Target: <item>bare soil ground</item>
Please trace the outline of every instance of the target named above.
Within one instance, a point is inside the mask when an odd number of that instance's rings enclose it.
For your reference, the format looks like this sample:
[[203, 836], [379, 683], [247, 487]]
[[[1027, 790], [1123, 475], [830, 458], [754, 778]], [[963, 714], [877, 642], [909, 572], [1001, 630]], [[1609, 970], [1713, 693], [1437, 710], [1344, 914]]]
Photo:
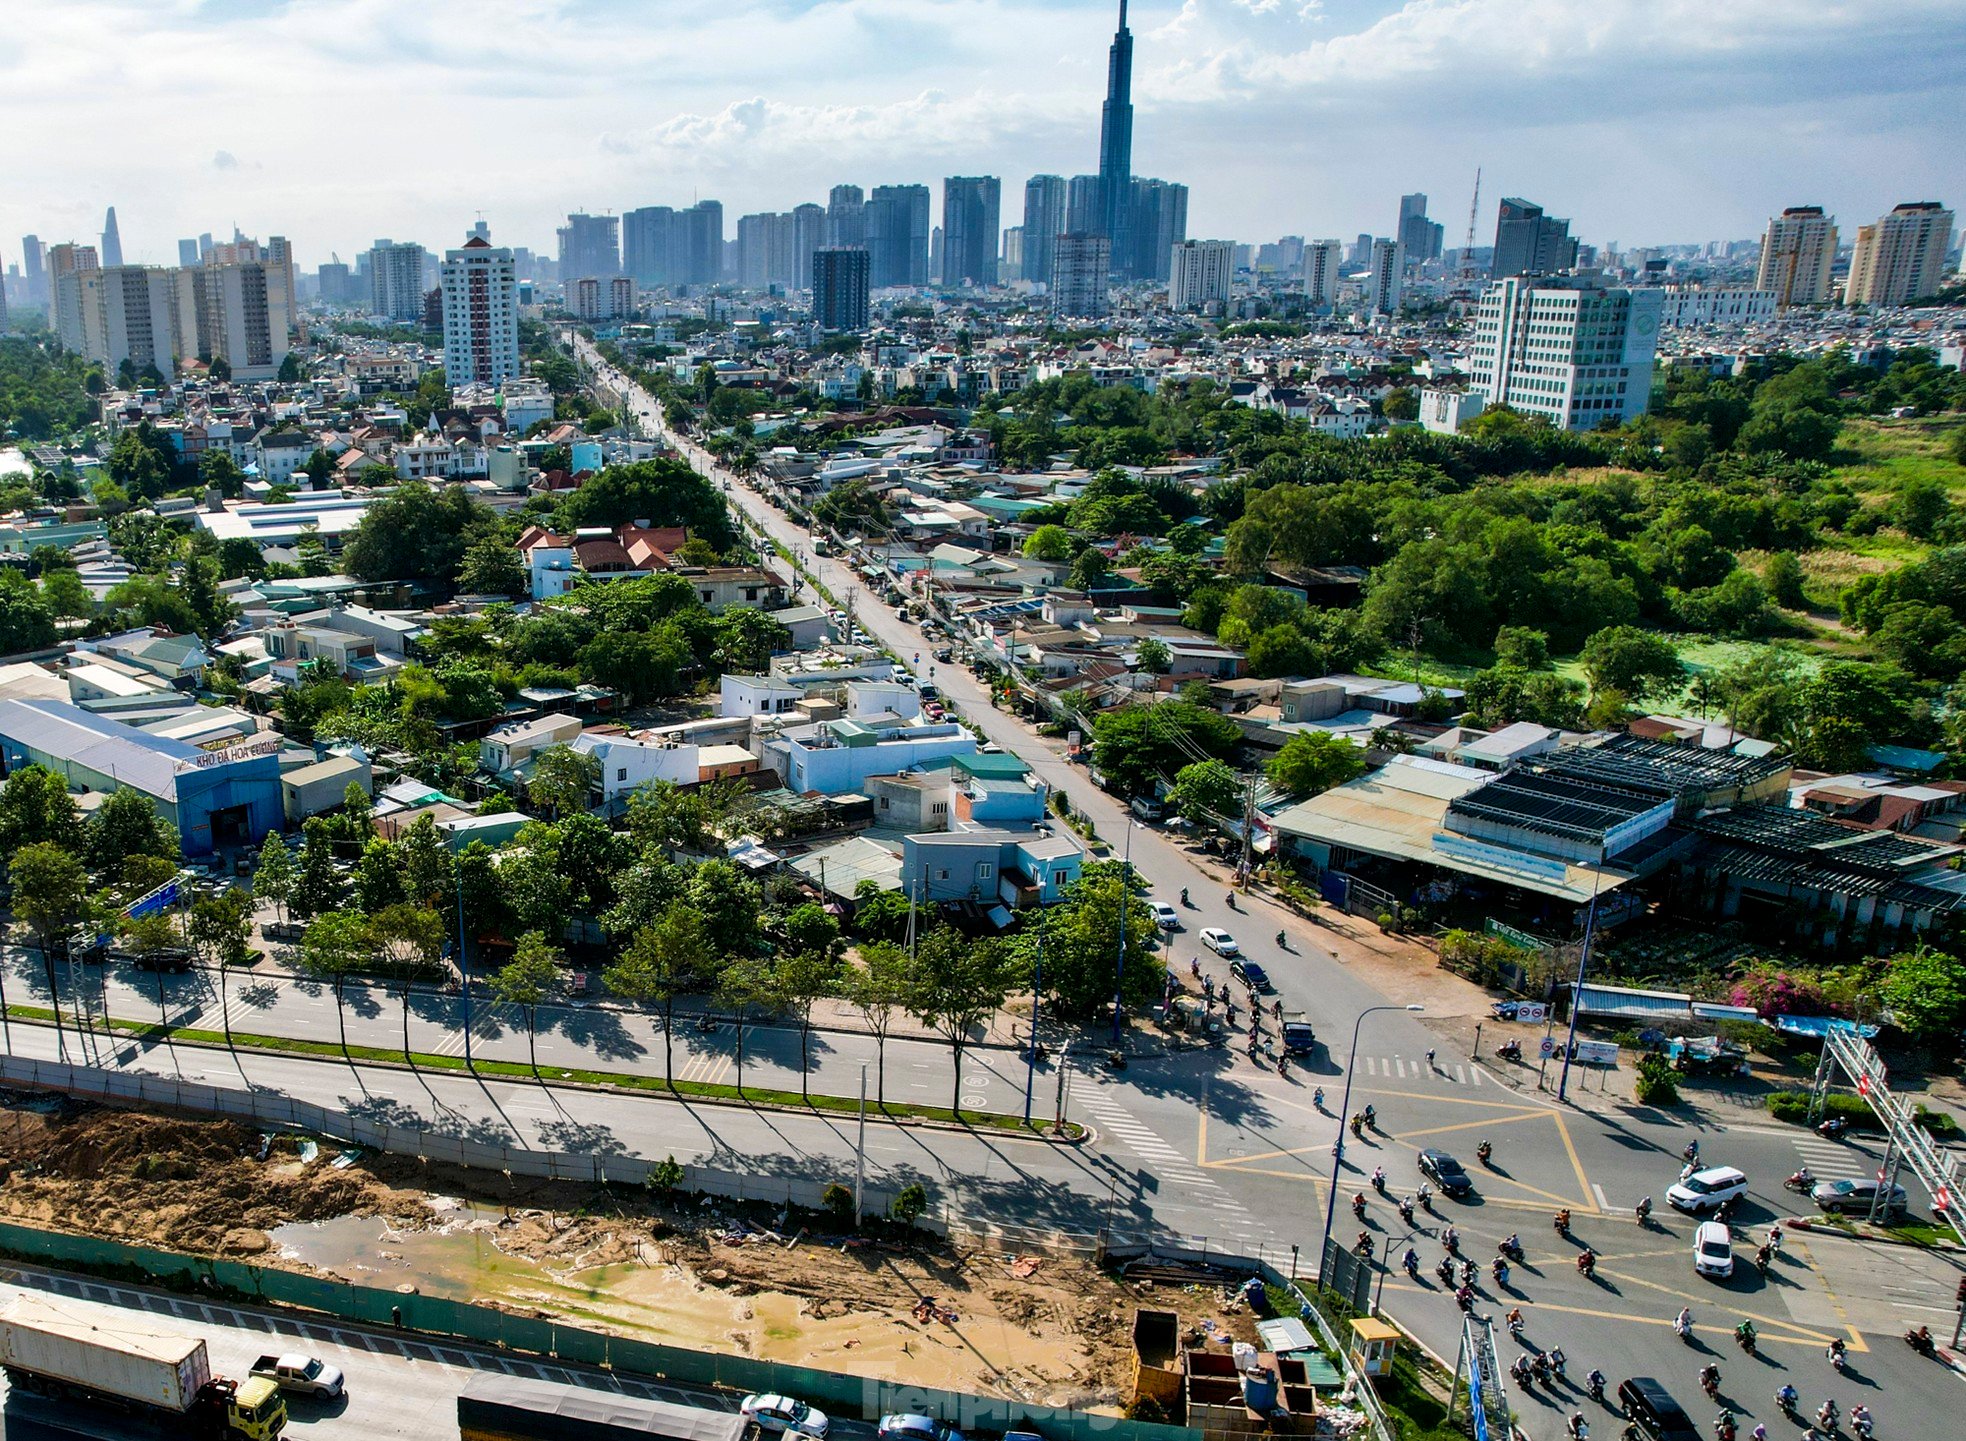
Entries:
[[[951, 1389], [995, 1392], [1049, 1404], [1120, 1405], [1131, 1373], [1131, 1328], [1136, 1307], [1167, 1309], [1218, 1340], [1254, 1340], [1253, 1318], [1218, 1286], [1129, 1285], [1082, 1259], [1060, 1256], [1018, 1258], [904, 1234], [865, 1238], [801, 1231], [801, 1222], [768, 1209], [491, 1175], [376, 1154], [339, 1169], [331, 1141], [306, 1158], [301, 1136], [268, 1136], [234, 1122], [108, 1107], [31, 1093], [0, 1094], [0, 1218], [430, 1292], [682, 1344]], [[322, 1243], [296, 1252], [284, 1242], [298, 1232]]]

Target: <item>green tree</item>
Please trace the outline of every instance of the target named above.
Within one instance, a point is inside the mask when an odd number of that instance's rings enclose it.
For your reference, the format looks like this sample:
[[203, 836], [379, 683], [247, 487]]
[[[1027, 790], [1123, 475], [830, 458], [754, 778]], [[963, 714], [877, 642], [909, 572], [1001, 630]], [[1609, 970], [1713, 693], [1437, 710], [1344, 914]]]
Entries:
[[672, 904], [653, 924], [640, 928], [615, 963], [603, 971], [603, 982], [618, 995], [640, 1004], [655, 1003], [662, 1013], [666, 1084], [673, 1088], [673, 1043], [676, 1000], [706, 982], [716, 962], [697, 914], [686, 905]]
[[1200, 824], [1218, 824], [1223, 818], [1240, 819], [1243, 806], [1243, 788], [1241, 779], [1231, 767], [1217, 759], [1188, 764], [1178, 772], [1168, 795], [1169, 804], [1176, 814]]
[[81, 579], [77, 571], [71, 568], [62, 568], [45, 573], [40, 584], [41, 597], [51, 616], [63, 618], [86, 618], [95, 614], [96, 604], [93, 595]]
[[228, 887], [214, 895], [199, 897], [191, 906], [187, 928], [187, 940], [211, 966], [227, 966], [244, 964], [249, 954], [248, 945], [253, 932], [251, 903], [246, 893], [237, 887]]
[[55, 642], [57, 633], [49, 603], [25, 574], [12, 568], [0, 569], [0, 655], [44, 649]]
[[1103, 552], [1092, 546], [1086, 546], [1077, 553], [1067, 578], [1067, 586], [1074, 591], [1086, 591], [1103, 586], [1110, 573], [1110, 564]]
[[481, 537], [500, 534], [500, 522], [491, 510], [459, 487], [435, 491], [421, 481], [399, 485], [390, 495], [371, 504], [358, 525], [345, 536], [341, 565], [350, 576], [369, 581], [425, 581], [454, 588], [466, 554]]
[[1662, 636], [1630, 626], [1614, 626], [1598, 631], [1588, 639], [1579, 658], [1594, 691], [1613, 689], [1637, 701], [1669, 694], [1684, 682], [1685, 669], [1671, 643]]
[[331, 911], [339, 905], [343, 889], [341, 877], [335, 867], [332, 840], [325, 822], [321, 817], [310, 817], [303, 825], [303, 839], [291, 904], [294, 913], [303, 917], [311, 917]]
[[1138, 668], [1143, 674], [1164, 675], [1170, 671], [1172, 664], [1171, 652], [1165, 642], [1156, 636], [1149, 636], [1140, 642], [1136, 650], [1136, 660]]
[[961, 1114], [961, 1062], [974, 1033], [1005, 1003], [1014, 972], [1014, 962], [1004, 943], [993, 937], [971, 942], [952, 927], [942, 924], [918, 940], [908, 1010], [951, 1045], [953, 1062], [952, 1111]]
[[122, 787], [109, 792], [85, 828], [84, 847], [91, 864], [99, 873], [118, 870], [128, 856], [149, 855], [176, 861], [181, 851], [178, 835], [157, 811], [151, 796], [132, 788]]
[[1231, 720], [1212, 710], [1180, 699], [1126, 706], [1100, 713], [1093, 721], [1094, 757], [1098, 768], [1121, 795], [1145, 794], [1155, 779], [1173, 774], [1196, 758], [1226, 758], [1240, 741], [1241, 733]]
[[1036, 527], [1023, 543], [1023, 554], [1031, 558], [1061, 564], [1073, 559], [1074, 553], [1072, 537], [1064, 527], [1056, 524], [1047, 524]]
[[88, 880], [86, 869], [71, 852], [56, 844], [44, 841], [26, 845], [11, 855], [7, 862], [13, 915], [31, 929], [41, 952], [58, 1038], [58, 1053], [66, 1060], [66, 1043], [61, 1021], [61, 1004], [54, 960], [54, 945], [68, 934], [86, 912]]
[[589, 809], [591, 794], [601, 783], [601, 763], [592, 752], [582, 752], [563, 744], [549, 747], [535, 755], [532, 774], [526, 781], [527, 796], [535, 806], [548, 808], [553, 816], [584, 813]]
[[14, 770], [0, 787], [0, 856], [11, 855], [28, 845], [51, 843], [72, 851], [80, 847], [83, 827], [74, 798], [61, 776], [35, 763]]
[[200, 458], [198, 466], [199, 484], [209, 490], [216, 490], [229, 499], [236, 499], [244, 493], [245, 475], [227, 451], [222, 449], [209, 449]]
[[895, 1022], [905, 1011], [914, 988], [913, 969], [907, 952], [901, 946], [885, 940], [863, 943], [858, 949], [860, 965], [845, 972], [841, 994], [861, 1014], [877, 1044], [877, 1107], [884, 1109], [884, 1074], [885, 1046]]
[[1795, 610], [1804, 609], [1808, 603], [1804, 588], [1804, 576], [1800, 562], [1794, 552], [1780, 551], [1770, 555], [1763, 569], [1762, 579], [1774, 601], [1784, 608]]
[[775, 988], [785, 1010], [793, 1016], [799, 1027], [801, 1050], [801, 1096], [809, 1101], [809, 1052], [812, 1010], [817, 1001], [839, 994], [842, 982], [841, 966], [831, 946], [812, 949], [789, 949], [777, 955], [774, 962]]
[[299, 878], [298, 868], [292, 854], [278, 832], [271, 832], [265, 838], [253, 868], [252, 887], [254, 899], [270, 901], [275, 907], [278, 920], [284, 924], [287, 918], [287, 909], [295, 894]]
[[607, 467], [566, 498], [556, 516], [556, 523], [571, 528], [604, 526], [611, 529], [632, 521], [645, 520], [656, 526], [683, 526], [722, 553], [730, 550], [738, 538], [723, 496], [716, 486], [679, 460], [663, 459]]
[[[1117, 991], [1123, 1003], [1133, 1007], [1158, 999], [1165, 984], [1165, 968], [1155, 952], [1159, 931], [1135, 881], [1119, 863], [1098, 863], [1088, 868], [1059, 904], [1048, 909], [1042, 917], [1044, 939], [1043, 980], [1058, 1010], [1069, 1016], [1086, 1021], [1110, 1007]], [[1122, 939], [1126, 958], [1121, 962]]]
[[1921, 944], [1914, 951], [1892, 958], [1880, 995], [1894, 1023], [1915, 1043], [1948, 1054], [1957, 1052], [1966, 1022], [1966, 965], [1953, 956]]
[[463, 594], [520, 597], [528, 593], [530, 585], [526, 571], [520, 561], [518, 551], [499, 534], [487, 533], [472, 542], [465, 551], [460, 564], [456, 583], [458, 591]]
[[759, 949], [761, 896], [757, 885], [727, 860], [717, 859], [701, 863], [691, 875], [685, 894], [688, 903], [702, 919], [706, 941], [720, 954], [731, 957], [752, 955]]
[[357, 904], [363, 913], [372, 915], [404, 902], [407, 898], [401, 857], [395, 844], [380, 837], [371, 837], [364, 847], [356, 868], [354, 880]]
[[774, 1016], [783, 1004], [777, 969], [769, 959], [747, 954], [727, 958], [716, 974], [716, 996], [719, 1002], [729, 1008], [735, 1017], [735, 1058], [737, 1091], [741, 1099], [744, 1094], [744, 1071], [746, 1051], [747, 1018], [755, 1009]]
[[1322, 731], [1303, 731], [1293, 735], [1267, 765], [1269, 779], [1293, 798], [1304, 799], [1356, 778], [1365, 772], [1365, 760], [1361, 749], [1347, 739]]
[[754, 673], [766, 670], [773, 654], [790, 648], [790, 632], [783, 624], [756, 608], [739, 606], [729, 609], [717, 619], [716, 661], [724, 670]]
[[396, 844], [401, 867], [406, 900], [413, 905], [449, 912], [455, 905], [455, 861], [449, 846], [437, 829], [433, 817], [425, 813], [420, 815]]
[[1523, 626], [1505, 625], [1498, 629], [1494, 643], [1497, 665], [1508, 665], [1531, 671], [1548, 670], [1551, 664], [1547, 633]]
[[1382, 413], [1389, 421], [1412, 421], [1418, 419], [1419, 405], [1416, 388], [1408, 386], [1391, 390], [1382, 402]]
[[1950, 492], [1944, 481], [1931, 477], [1917, 477], [1905, 482], [1900, 488], [1890, 507], [1892, 518], [1901, 528], [1916, 539], [1931, 541], [1952, 510]]
[[489, 976], [487, 984], [495, 1003], [520, 1007], [525, 1015], [530, 1067], [537, 1080], [539, 1076], [536, 1051], [536, 1008], [548, 997], [559, 982], [563, 954], [536, 931], [528, 931], [519, 938], [512, 959]]
[[852, 928], [855, 934], [869, 941], [897, 942], [907, 935], [912, 910], [917, 925], [925, 924], [926, 908], [913, 905], [900, 889], [883, 889], [877, 881], [865, 878], [856, 885]]
[[356, 912], [332, 911], [312, 919], [304, 934], [299, 953], [300, 966], [308, 975], [331, 985], [336, 1006], [341, 1049], [345, 1061], [349, 1059], [346, 1026], [344, 987], [348, 976], [370, 967], [373, 951], [368, 919]]

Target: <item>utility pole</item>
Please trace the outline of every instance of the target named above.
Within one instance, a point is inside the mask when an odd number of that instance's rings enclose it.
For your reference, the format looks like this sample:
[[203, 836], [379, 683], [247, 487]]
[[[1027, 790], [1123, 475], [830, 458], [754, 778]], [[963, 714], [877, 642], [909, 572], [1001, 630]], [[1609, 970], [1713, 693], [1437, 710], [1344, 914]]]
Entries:
[[1245, 790], [1245, 799], [1243, 819], [1243, 848], [1238, 874], [1238, 884], [1246, 888], [1253, 873], [1253, 846], [1257, 771], [1251, 770]]
[[864, 1191], [865, 1136], [866, 1114], [867, 1068], [863, 1062], [860, 1067], [860, 1089], [856, 1145], [854, 1198], [856, 1226], [864, 1215], [863, 1195]]

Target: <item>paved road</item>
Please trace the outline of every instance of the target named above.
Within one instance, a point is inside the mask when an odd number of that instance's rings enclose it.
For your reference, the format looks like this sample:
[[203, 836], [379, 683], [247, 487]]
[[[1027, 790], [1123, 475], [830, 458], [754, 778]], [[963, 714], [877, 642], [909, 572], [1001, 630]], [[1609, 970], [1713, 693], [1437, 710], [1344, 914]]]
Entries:
[[[216, 1373], [240, 1377], [258, 1356], [273, 1349], [305, 1351], [339, 1367], [346, 1378], [346, 1396], [334, 1404], [289, 1397], [290, 1437], [440, 1437], [457, 1435], [455, 1399], [473, 1372], [485, 1371], [689, 1404], [735, 1409], [736, 1397], [508, 1355], [446, 1340], [398, 1335], [387, 1330], [302, 1319], [281, 1312], [200, 1301], [173, 1294], [24, 1267], [0, 1267], [0, 1306], [28, 1293], [55, 1299], [66, 1310], [126, 1326], [135, 1315], [143, 1329], [204, 1337]], [[143, 1421], [78, 1402], [55, 1401], [9, 1390], [0, 1413], [0, 1436], [30, 1441], [45, 1437], [116, 1441], [163, 1434]], [[835, 1422], [849, 1441], [862, 1441], [873, 1433], [870, 1425]]]

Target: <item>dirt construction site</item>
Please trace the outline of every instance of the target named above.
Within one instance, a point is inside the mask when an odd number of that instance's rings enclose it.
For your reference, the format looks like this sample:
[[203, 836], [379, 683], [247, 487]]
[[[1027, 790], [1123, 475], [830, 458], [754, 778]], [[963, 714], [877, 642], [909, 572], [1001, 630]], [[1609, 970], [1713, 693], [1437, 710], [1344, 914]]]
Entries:
[[1178, 1312], [1182, 1325], [1218, 1343], [1255, 1339], [1249, 1312], [1219, 1285], [1126, 1284], [1079, 1257], [971, 1250], [923, 1235], [838, 1235], [816, 1218], [712, 1200], [509, 1177], [348, 1150], [329, 1140], [255, 1130], [232, 1121], [117, 1108], [37, 1093], [0, 1093], [0, 1219], [327, 1275], [364, 1285], [437, 1294], [682, 1346], [722, 1351], [917, 1384], [1086, 1408], [1121, 1405], [1130, 1382], [1133, 1313], [1140, 1305]]

